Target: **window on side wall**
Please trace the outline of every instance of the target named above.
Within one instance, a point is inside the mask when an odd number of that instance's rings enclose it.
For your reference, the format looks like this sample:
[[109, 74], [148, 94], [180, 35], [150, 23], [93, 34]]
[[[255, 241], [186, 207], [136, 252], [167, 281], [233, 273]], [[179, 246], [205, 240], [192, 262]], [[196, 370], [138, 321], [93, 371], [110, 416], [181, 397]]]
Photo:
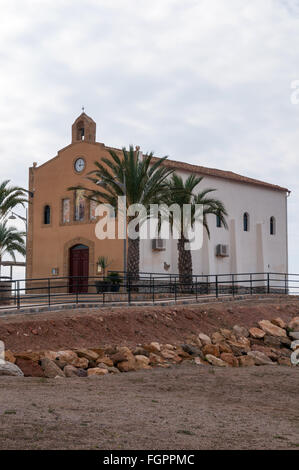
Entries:
[[47, 205], [44, 207], [43, 222], [45, 225], [49, 225], [51, 220], [51, 210], [49, 205]]
[[243, 215], [243, 229], [245, 232], [249, 232], [249, 227], [250, 229], [249, 224], [250, 220], [249, 219], [249, 215], [246, 211]]

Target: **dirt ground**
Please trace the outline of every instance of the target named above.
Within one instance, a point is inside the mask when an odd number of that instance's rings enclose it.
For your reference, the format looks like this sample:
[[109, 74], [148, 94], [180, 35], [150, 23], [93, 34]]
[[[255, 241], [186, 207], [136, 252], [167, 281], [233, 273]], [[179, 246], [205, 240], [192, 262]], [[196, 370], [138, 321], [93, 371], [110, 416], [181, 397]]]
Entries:
[[6, 348], [14, 351], [33, 350], [54, 350], [84, 347], [100, 347], [110, 345], [121, 345], [134, 346], [139, 343], [143, 343], [155, 341], [174, 344], [182, 341], [190, 335], [201, 331], [208, 334], [221, 328], [232, 328], [235, 324], [252, 327], [261, 319], [272, 319], [279, 316], [288, 322], [293, 316], [299, 316], [299, 301], [291, 297], [259, 300], [247, 300], [235, 302], [224, 302], [204, 304], [175, 306], [124, 307], [70, 310], [32, 314], [9, 315], [0, 317], [0, 340], [5, 342]]
[[299, 415], [298, 396], [299, 368], [272, 366], [237, 369], [230, 368], [220, 369], [187, 363], [167, 369], [158, 369], [83, 379], [30, 379], [2, 377], [0, 381], [0, 449], [156, 449], [299, 449]]

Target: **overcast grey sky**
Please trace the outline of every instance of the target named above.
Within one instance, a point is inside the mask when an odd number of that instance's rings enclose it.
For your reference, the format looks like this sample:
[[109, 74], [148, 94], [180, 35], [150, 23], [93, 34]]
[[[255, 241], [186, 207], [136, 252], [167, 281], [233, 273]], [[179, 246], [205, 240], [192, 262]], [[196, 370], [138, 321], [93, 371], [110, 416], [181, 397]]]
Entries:
[[87, 112], [97, 123], [97, 140], [111, 146], [140, 145], [144, 152], [153, 150], [158, 157], [167, 154], [171, 158], [197, 164], [229, 170], [288, 187], [292, 192], [289, 202], [290, 271], [299, 272], [298, 219], [299, 185], [297, 179], [299, 164], [299, 106], [291, 103], [291, 82], [299, 79], [299, 0], [40, 0], [12, 0], [1, 3], [0, 32], [0, 136], [1, 180], [8, 177], [15, 183], [27, 186], [28, 168], [34, 160], [40, 164], [56, 155], [56, 151], [70, 143], [71, 124], [80, 113], [83, 103]]

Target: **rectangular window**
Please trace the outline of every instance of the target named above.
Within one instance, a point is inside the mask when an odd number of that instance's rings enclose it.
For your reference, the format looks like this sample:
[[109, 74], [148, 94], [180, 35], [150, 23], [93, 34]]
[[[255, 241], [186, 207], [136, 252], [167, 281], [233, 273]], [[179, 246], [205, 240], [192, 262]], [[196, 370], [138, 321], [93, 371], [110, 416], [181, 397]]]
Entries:
[[84, 190], [79, 189], [81, 190], [75, 190], [75, 221], [82, 221], [84, 220], [85, 212], [85, 205]]
[[90, 220], [95, 220], [96, 218], [95, 211], [98, 204], [96, 201], [91, 200], [90, 203]]
[[69, 223], [70, 221], [70, 199], [68, 198], [64, 199], [63, 198], [62, 205], [62, 222], [65, 223]]

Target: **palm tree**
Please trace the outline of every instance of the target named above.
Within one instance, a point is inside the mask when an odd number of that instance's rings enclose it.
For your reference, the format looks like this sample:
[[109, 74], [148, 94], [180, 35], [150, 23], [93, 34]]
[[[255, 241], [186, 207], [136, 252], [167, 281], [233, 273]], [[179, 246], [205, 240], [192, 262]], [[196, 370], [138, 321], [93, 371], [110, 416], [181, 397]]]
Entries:
[[[153, 153], [145, 154], [140, 158], [139, 152], [134, 150], [133, 146], [129, 146], [129, 150], [123, 147], [121, 157], [113, 150], [109, 150], [110, 158], [105, 157], [95, 163], [96, 169], [90, 173], [88, 180], [95, 184], [96, 189], [91, 189], [81, 186], [68, 188], [71, 190], [84, 189], [86, 198], [101, 203], [107, 203], [111, 205], [117, 213], [119, 196], [126, 196], [126, 204], [127, 208], [134, 204], [142, 204], [149, 212], [149, 206], [164, 195], [168, 188], [166, 180], [172, 174], [174, 170], [166, 167], [163, 163], [167, 157], [156, 159], [153, 158]], [[140, 240], [138, 235], [137, 238], [128, 237], [128, 264], [127, 271], [137, 280], [139, 276], [140, 246]], [[135, 217], [128, 215], [127, 220], [128, 224]], [[136, 231], [137, 233], [139, 228], [137, 225]], [[102, 186], [103, 190], [99, 188]]]
[[23, 237], [25, 236], [25, 232], [20, 232], [14, 227], [7, 227], [7, 222], [0, 222], [0, 273], [1, 271], [1, 262], [5, 253], [12, 257], [13, 261], [16, 261], [15, 253], [18, 253], [24, 256], [26, 255], [26, 246]]
[[[193, 228], [195, 221], [196, 205], [203, 205], [203, 225], [207, 232], [209, 239], [210, 235], [207, 219], [208, 214], [213, 214], [219, 217], [223, 226], [227, 229], [227, 223], [225, 217], [227, 213], [223, 203], [219, 200], [208, 195], [216, 189], [207, 188], [196, 194], [194, 192], [195, 188], [202, 182], [203, 177], [198, 177], [193, 174], [188, 177], [184, 183], [183, 178], [174, 172], [168, 182], [168, 189], [166, 201], [169, 206], [176, 203], [181, 209], [181, 219], [176, 221], [174, 217], [170, 217], [171, 226], [173, 231], [175, 223], [179, 234], [179, 238], [177, 243], [178, 253], [178, 260], [179, 278], [181, 283], [192, 284], [192, 258], [191, 251], [185, 249], [185, 244], [189, 242], [187, 237], [188, 229]], [[183, 218], [183, 207], [186, 203], [191, 206], [191, 216], [190, 225], [186, 227], [186, 222]]]
[[23, 205], [28, 201], [26, 197], [26, 190], [22, 188], [15, 186], [8, 186], [10, 182], [9, 180], [4, 180], [0, 185], [0, 221], [6, 217], [10, 210], [14, 209], [18, 204]]

